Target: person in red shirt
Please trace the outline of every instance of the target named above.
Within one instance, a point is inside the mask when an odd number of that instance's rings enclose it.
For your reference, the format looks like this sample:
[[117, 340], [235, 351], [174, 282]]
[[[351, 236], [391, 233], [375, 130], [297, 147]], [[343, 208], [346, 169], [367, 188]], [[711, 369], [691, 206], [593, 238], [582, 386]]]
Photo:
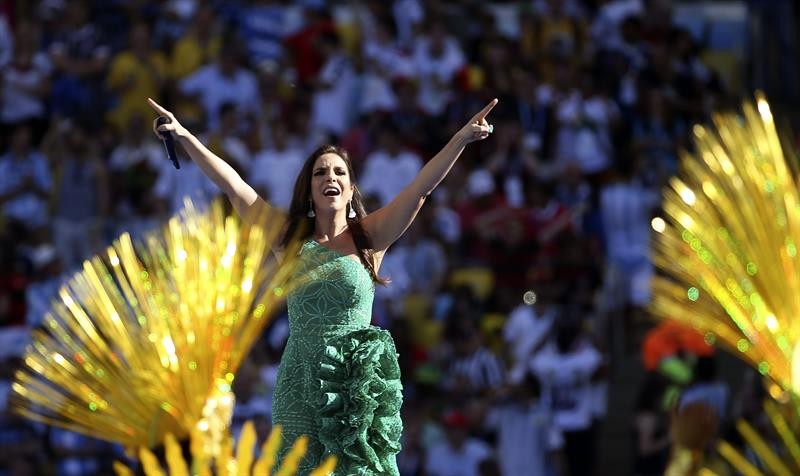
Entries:
[[526, 225], [528, 241], [538, 245], [537, 262], [549, 262], [556, 258], [561, 253], [562, 245], [559, 239], [564, 233], [573, 232], [573, 218], [571, 210], [554, 199], [554, 192], [552, 184], [548, 182], [537, 180], [529, 183], [526, 188], [526, 208], [527, 212]]
[[0, 236], [0, 327], [7, 326], [21, 325], [25, 323], [27, 307], [25, 291], [30, 281], [30, 273], [29, 266], [16, 251], [13, 237], [10, 241], [7, 236]]
[[305, 26], [286, 39], [286, 47], [291, 53], [294, 61], [294, 65], [297, 75], [298, 83], [304, 86], [310, 86], [322, 66], [323, 59], [318, 50], [317, 40], [327, 33], [335, 32], [334, 22], [327, 11], [308, 8], [305, 11]]

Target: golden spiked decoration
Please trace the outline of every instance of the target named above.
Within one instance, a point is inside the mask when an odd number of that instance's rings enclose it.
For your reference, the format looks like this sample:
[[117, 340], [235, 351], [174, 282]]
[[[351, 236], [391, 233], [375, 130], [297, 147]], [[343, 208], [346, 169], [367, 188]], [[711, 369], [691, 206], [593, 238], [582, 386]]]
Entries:
[[763, 469], [758, 468], [744, 457], [741, 452], [728, 443], [723, 441], [718, 444], [718, 452], [734, 467], [747, 476], [763, 476], [768, 473], [780, 476], [788, 476], [800, 474], [800, 444], [797, 436], [798, 402], [788, 395], [784, 395], [786, 402], [767, 399], [764, 404], [764, 412], [772, 426], [767, 430], [775, 436], [768, 441], [751, 425], [743, 420], [739, 420], [736, 424], [737, 429], [753, 454], [762, 462]]
[[152, 234], [136, 245], [125, 233], [103, 254], [85, 262], [82, 270], [63, 286], [44, 319], [43, 328], [34, 331], [32, 341], [24, 357], [24, 367], [16, 373], [12, 396], [13, 407], [22, 416], [134, 448], [150, 448], [166, 441], [168, 461], [178, 461], [170, 439], [192, 440], [192, 452], [212, 460], [230, 448], [228, 427], [234, 402], [230, 387], [239, 366], [263, 330], [271, 314], [287, 292], [299, 244], [287, 246], [284, 261], [278, 265], [271, 252], [283, 228], [283, 215], [268, 207], [243, 220], [224, 212], [221, 202], [216, 201], [203, 213], [189, 202], [180, 216], [171, 219], [158, 234]]
[[[721, 344], [740, 356], [773, 383], [766, 383], [771, 397], [765, 402], [764, 411], [772, 427], [759, 430], [774, 435], [769, 439], [743, 419], [735, 425], [751, 453], [757, 456], [763, 467], [757, 467], [734, 446], [722, 440], [716, 446], [719, 455], [741, 473], [752, 476], [800, 474], [800, 444], [798, 440], [800, 381], [800, 269], [797, 254], [800, 237], [800, 199], [797, 158], [793, 147], [781, 141], [770, 108], [763, 96], [758, 93], [755, 104], [744, 103], [742, 114], [719, 114], [714, 117], [714, 127], [694, 126], [696, 153], [682, 155], [682, 176], [673, 179], [663, 198], [667, 220], [654, 218], [655, 242], [655, 263], [662, 273], [653, 282], [654, 299], [650, 309], [656, 317], [677, 320], [691, 325], [705, 334], [707, 342]], [[667, 474], [687, 474], [684, 469], [702, 462], [702, 448], [693, 448], [678, 439]], [[683, 423], [695, 433], [704, 427], [696, 417], [684, 418], [677, 414], [674, 425]], [[711, 476], [717, 474], [707, 466], [698, 473]]]
[[678, 320], [693, 326], [705, 334], [707, 342], [725, 345], [783, 388], [797, 393], [800, 388], [800, 265], [800, 197], [795, 152], [784, 146], [777, 132], [774, 118], [764, 97], [758, 94], [755, 104], [745, 103], [741, 114], [718, 114], [714, 116], [714, 127], [694, 126], [696, 152], [682, 154], [682, 174], [671, 181], [663, 196], [666, 219], [656, 218], [652, 222], [655, 232], [654, 261], [661, 274], [654, 279], [652, 313], [659, 318]]
[[[148, 448], [140, 448], [139, 456], [145, 476], [186, 476], [190, 475], [207, 476], [214, 474], [220, 476], [257, 476], [273, 474], [277, 476], [294, 476], [301, 461], [307, 450], [307, 437], [301, 436], [291, 448], [281, 466], [273, 472], [279, 449], [282, 431], [280, 426], [274, 427], [268, 438], [262, 445], [260, 456], [256, 459], [253, 451], [256, 445], [256, 432], [252, 422], [248, 421], [243, 427], [234, 456], [230, 436], [225, 441], [222, 453], [217, 457], [213, 474], [211, 468], [211, 462], [205, 453], [193, 444], [191, 473], [187, 463], [183, 457], [182, 450], [174, 437], [168, 434], [164, 442], [166, 465], [166, 471], [155, 455]], [[338, 459], [334, 456], [329, 456], [316, 468], [310, 472], [309, 476], [327, 476], [334, 471]], [[117, 476], [133, 476], [134, 472], [126, 466], [118, 462], [113, 466]], [[192, 444], [196, 441], [193, 437]]]
[[[764, 476], [768, 475], [785, 476], [800, 474], [800, 445], [797, 434], [799, 413], [798, 401], [786, 392], [777, 401], [769, 397], [764, 403], [764, 413], [770, 423], [758, 430], [742, 418], [735, 423], [751, 458], [746, 457], [743, 448], [738, 448], [723, 439], [715, 444], [718, 453], [725, 462], [739, 474], [746, 476]], [[674, 412], [672, 424], [673, 450], [665, 476], [682, 476], [690, 474], [698, 474], [702, 476], [717, 476], [721, 473], [727, 475], [726, 468], [712, 458], [708, 462], [703, 453], [716, 432], [716, 422], [709, 424], [709, 420], [716, 420], [716, 415], [702, 404], [696, 404], [696, 411]], [[691, 444], [691, 440], [700, 441], [701, 445]], [[751, 456], [755, 456], [760, 464], [755, 464]]]

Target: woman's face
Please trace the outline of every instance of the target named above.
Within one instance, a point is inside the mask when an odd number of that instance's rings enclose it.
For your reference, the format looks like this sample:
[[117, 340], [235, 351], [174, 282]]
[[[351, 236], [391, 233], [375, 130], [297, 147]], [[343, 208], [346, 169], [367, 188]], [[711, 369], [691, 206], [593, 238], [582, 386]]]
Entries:
[[340, 210], [345, 209], [347, 204], [353, 196], [353, 186], [346, 162], [336, 153], [326, 153], [317, 158], [312, 169], [311, 190], [311, 195], [314, 205], [314, 209], [318, 211], [325, 210]]

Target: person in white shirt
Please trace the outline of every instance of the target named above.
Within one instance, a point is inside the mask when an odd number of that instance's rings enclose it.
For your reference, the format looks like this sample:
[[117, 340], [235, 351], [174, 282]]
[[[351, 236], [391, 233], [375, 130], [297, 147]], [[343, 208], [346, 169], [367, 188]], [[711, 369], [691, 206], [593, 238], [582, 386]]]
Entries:
[[554, 337], [530, 362], [531, 371], [538, 377], [543, 387], [543, 398], [547, 401], [555, 423], [564, 434], [564, 455], [569, 469], [568, 474], [572, 476], [586, 476], [591, 474], [594, 460], [595, 440], [593, 421], [595, 406], [593, 400], [596, 396], [593, 390], [593, 377], [602, 364], [602, 356], [581, 330], [582, 323], [574, 317], [563, 317], [560, 321]]
[[391, 32], [391, 24], [387, 21], [377, 21], [374, 30], [374, 34], [364, 40], [362, 50], [363, 60], [365, 64], [365, 71], [361, 96], [359, 103], [359, 111], [361, 115], [368, 114], [373, 111], [392, 111], [396, 109], [398, 100], [391, 84], [394, 79], [413, 76], [413, 62], [410, 56], [400, 49], [395, 41]]
[[322, 34], [319, 40], [321, 53], [325, 60], [316, 80], [315, 90], [312, 100], [312, 107], [311, 120], [312, 126], [340, 138], [349, 129], [354, 110], [356, 98], [355, 94], [356, 76], [352, 63], [341, 46], [338, 36], [334, 33]]
[[496, 431], [498, 460], [503, 476], [515, 476], [524, 474], [530, 476], [548, 476], [557, 465], [556, 453], [563, 447], [563, 436], [559, 427], [555, 425], [548, 406], [540, 397], [541, 387], [536, 377], [528, 372], [519, 382], [508, 387], [508, 394], [493, 403], [484, 420], [485, 426]]
[[210, 203], [213, 198], [220, 193], [218, 187], [207, 177], [196, 163], [190, 159], [182, 152], [178, 152], [181, 169], [175, 169], [171, 162], [164, 163], [158, 179], [153, 188], [154, 195], [163, 202], [166, 212], [170, 215], [178, 213], [185, 205], [184, 201], [185, 197], [191, 199], [196, 209], [201, 210]]
[[558, 312], [557, 306], [554, 305], [544, 292], [539, 292], [534, 305], [520, 304], [511, 311], [503, 329], [503, 338], [508, 346], [512, 359], [508, 377], [509, 382], [513, 384], [519, 383], [525, 376], [528, 371], [528, 364], [530, 359], [549, 337], [554, 320]]
[[272, 127], [272, 146], [260, 151], [252, 161], [248, 175], [250, 181], [256, 190], [263, 198], [281, 209], [288, 210], [290, 203], [295, 179], [299, 173], [306, 156], [306, 152], [297, 145], [290, 143], [289, 131], [285, 123], [278, 121]]
[[238, 62], [240, 50], [232, 45], [224, 45], [220, 52], [216, 62], [203, 67], [180, 82], [179, 89], [182, 94], [197, 99], [203, 107], [206, 117], [208, 128], [212, 130], [218, 128], [220, 109], [222, 105], [229, 102], [234, 104], [242, 116], [258, 116], [261, 103], [257, 79], [253, 73], [239, 66]]
[[451, 411], [444, 416], [443, 421], [445, 429], [445, 440], [431, 447], [427, 454], [425, 468], [427, 476], [478, 476], [479, 463], [490, 457], [492, 452], [489, 445], [478, 439], [470, 437], [468, 431], [468, 421], [464, 414], [458, 411]]
[[412, 58], [395, 42], [390, 22], [384, 20], [376, 22], [373, 36], [364, 40], [363, 47], [363, 55], [369, 67], [377, 71], [379, 74], [387, 79], [412, 76], [414, 72], [414, 64]]
[[641, 308], [650, 301], [650, 279], [653, 273], [653, 267], [650, 258], [650, 240], [651, 228], [650, 223], [653, 211], [659, 202], [659, 194], [642, 186], [635, 177], [635, 166], [630, 159], [622, 161], [615, 168], [619, 174], [618, 179], [604, 186], [600, 193], [600, 209], [605, 237], [607, 261], [605, 297], [608, 301], [606, 311], [624, 310], [628, 307]]
[[[43, 119], [45, 114], [45, 101], [50, 90], [50, 77], [53, 69], [52, 64], [45, 53], [35, 51], [30, 43], [20, 41], [15, 45], [13, 60], [4, 70], [0, 71], [0, 83], [2, 87], [0, 98], [0, 121], [4, 124], [14, 124], [33, 119]], [[33, 29], [30, 25], [22, 24], [20, 28], [20, 34], [27, 34], [24, 29]]]
[[431, 26], [428, 34], [418, 39], [415, 45], [413, 57], [416, 72], [419, 83], [417, 104], [424, 112], [432, 116], [438, 116], [444, 113], [446, 107], [451, 99], [453, 87], [452, 83], [456, 74], [465, 64], [466, 60], [459, 44], [455, 38], [448, 36], [444, 25], [440, 22], [434, 22]]
[[108, 164], [111, 177], [111, 204], [113, 220], [113, 233], [117, 235], [128, 231], [133, 237], [142, 236], [157, 227], [159, 223], [157, 212], [158, 201], [153, 194], [153, 188], [164, 168], [165, 163], [169, 163], [163, 144], [158, 142], [148, 135], [145, 121], [140, 115], [132, 115], [123, 131], [122, 138], [123, 142], [113, 149]]
[[617, 123], [620, 113], [615, 103], [611, 100], [596, 92], [594, 88], [594, 79], [591, 71], [583, 71], [580, 90], [571, 92], [557, 107], [556, 115], [559, 126], [556, 155], [562, 165], [571, 162], [577, 163], [583, 173], [590, 175], [605, 171], [611, 164], [614, 151], [611, 139], [611, 133]]
[[660, 204], [660, 195], [657, 191], [642, 185], [637, 173], [640, 162], [635, 156], [629, 159], [620, 160], [615, 169], [617, 177], [602, 189], [600, 195], [600, 204], [604, 230], [606, 238], [606, 252], [613, 260], [620, 262], [638, 261], [641, 257], [649, 257], [650, 225], [653, 210]]
[[121, 173], [132, 167], [145, 166], [155, 172], [160, 171], [163, 163], [167, 161], [166, 154], [163, 145], [155, 141], [149, 134], [147, 121], [141, 116], [133, 115], [124, 129], [122, 136], [122, 143], [113, 148], [109, 161], [109, 167], [111, 171]]
[[382, 127], [379, 136], [379, 148], [369, 155], [366, 159], [361, 181], [361, 192], [366, 195], [374, 194], [380, 199], [380, 206], [386, 205], [405, 187], [410, 183], [421, 169], [423, 164], [419, 156], [413, 152], [404, 148], [401, 142], [398, 131], [393, 124], [389, 123]]
[[410, 46], [414, 39], [414, 34], [415, 28], [425, 19], [425, 9], [422, 0], [394, 0], [392, 4], [392, 15], [396, 26], [398, 39], [401, 45], [406, 46]]

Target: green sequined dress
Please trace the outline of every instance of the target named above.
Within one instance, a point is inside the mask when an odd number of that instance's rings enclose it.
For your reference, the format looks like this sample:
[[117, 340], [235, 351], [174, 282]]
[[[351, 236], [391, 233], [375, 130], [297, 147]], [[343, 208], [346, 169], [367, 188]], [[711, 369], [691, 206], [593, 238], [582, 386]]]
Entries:
[[375, 284], [362, 264], [312, 240], [303, 245], [297, 272], [301, 285], [287, 298], [290, 333], [280, 364], [272, 409], [273, 424], [283, 427], [282, 459], [291, 443], [301, 435], [309, 436], [308, 450], [297, 474], [305, 475], [329, 454], [335, 454], [338, 459], [335, 475], [398, 475], [395, 456], [400, 451], [402, 390], [397, 355], [392, 338], [387, 331], [370, 325]]

